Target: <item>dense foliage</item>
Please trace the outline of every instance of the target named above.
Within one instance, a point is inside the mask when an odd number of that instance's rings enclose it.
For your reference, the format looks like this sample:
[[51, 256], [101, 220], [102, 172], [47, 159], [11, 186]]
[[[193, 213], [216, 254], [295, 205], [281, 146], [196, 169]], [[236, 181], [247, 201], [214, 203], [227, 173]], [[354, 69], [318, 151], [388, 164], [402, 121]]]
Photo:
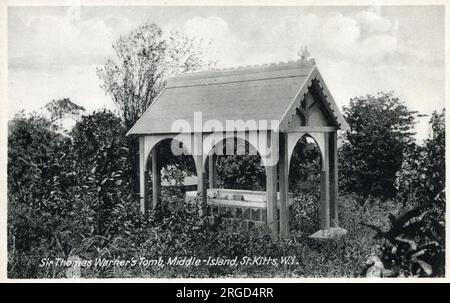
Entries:
[[36, 262], [37, 257], [68, 257], [73, 250], [81, 246], [88, 238], [99, 235], [106, 237], [123, 233], [140, 219], [135, 199], [130, 190], [130, 172], [124, 135], [125, 131], [119, 118], [109, 112], [103, 111], [83, 118], [75, 127], [70, 138], [59, 135], [52, 130], [53, 126], [43, 118], [32, 116], [28, 117], [20, 116], [15, 118], [9, 133], [8, 160], [8, 234], [11, 247], [9, 256], [15, 260], [10, 264], [17, 270], [16, 274], [20, 276], [38, 276], [38, 270]]
[[[259, 154], [256, 155], [247, 153], [246, 155], [234, 155], [220, 156], [217, 167], [218, 185], [223, 188], [250, 190], [265, 190], [266, 176], [262, 160]], [[295, 146], [290, 164], [289, 179], [289, 186], [292, 191], [310, 191], [312, 185], [316, 185], [319, 179], [320, 161], [320, 152], [318, 146], [312, 139], [308, 140], [304, 136]], [[237, 140], [235, 145], [242, 143]], [[248, 149], [249, 144], [246, 143]]]
[[[199, 217], [196, 204], [185, 204], [183, 198], [163, 192], [163, 201], [175, 207], [154, 210], [142, 215], [139, 211], [139, 198], [133, 189], [125, 126], [120, 118], [106, 110], [82, 117], [68, 137], [58, 133], [50, 121], [35, 115], [19, 115], [11, 121], [8, 139], [8, 275], [15, 278], [46, 277], [66, 277], [66, 268], [53, 265], [39, 267], [41, 259], [74, 258], [89, 260], [105, 257], [111, 259], [132, 259], [183, 256], [232, 258], [250, 256], [280, 258], [284, 256], [296, 256], [298, 263], [284, 266], [263, 265], [230, 267], [226, 266], [106, 267], [82, 268], [81, 277], [237, 277], [359, 276], [366, 259], [380, 247], [382, 261], [395, 275], [442, 276], [444, 269], [445, 233], [445, 200], [444, 191], [445, 143], [444, 114], [433, 114], [431, 119], [432, 135], [422, 146], [410, 145], [405, 149], [399, 171], [395, 175], [396, 197], [381, 203], [378, 198], [365, 199], [366, 203], [360, 203], [358, 193], [340, 197], [340, 226], [348, 230], [349, 234], [341, 240], [318, 242], [307, 237], [318, 228], [319, 187], [318, 176], [320, 164], [319, 152], [315, 143], [303, 140], [296, 146], [291, 165], [291, 178], [290, 191], [292, 195], [291, 237], [289, 241], [274, 242], [265, 226], [247, 229], [237, 226], [222, 216]], [[245, 185], [252, 190], [266, 180], [257, 156], [232, 156], [220, 163], [223, 184], [228, 187]], [[169, 145], [161, 144], [161, 151], [165, 169], [176, 175], [181, 170], [193, 171], [191, 156], [180, 158], [180, 164], [170, 164], [170, 157], [163, 158]]]
[[341, 183], [342, 187], [349, 192], [353, 192], [368, 196], [372, 195], [386, 198], [393, 197], [396, 192], [394, 184], [397, 172], [402, 165], [404, 152], [414, 143], [413, 128], [415, 121], [415, 112], [410, 111], [400, 100], [391, 93], [379, 93], [375, 96], [371, 95], [351, 99], [349, 106], [344, 107], [344, 114], [350, 128], [344, 133], [344, 141], [340, 151], [340, 172], [343, 177]]
[[250, 190], [265, 190], [265, 170], [263, 165], [261, 165], [261, 157], [258, 155], [231, 155], [227, 156], [220, 156], [219, 159], [217, 168], [218, 184], [221, 188], [237, 189]]
[[321, 157], [319, 147], [313, 140], [306, 137], [303, 137], [294, 148], [290, 164], [289, 175], [289, 186], [292, 191], [304, 191], [308, 192], [314, 189], [318, 192], [319, 190], [318, 186], [319, 184], [320, 161]]
[[[270, 265], [229, 267], [189, 267], [171, 266], [163, 268], [153, 267], [144, 268], [98, 267], [82, 270], [82, 277], [123, 277], [132, 276], [173, 277], [208, 277], [234, 275], [251, 276], [351, 276], [361, 265], [367, 252], [360, 244], [361, 240], [349, 240], [342, 243], [319, 244], [306, 237], [317, 228], [317, 188], [307, 192], [294, 201], [293, 241], [274, 243], [265, 227], [248, 230], [234, 226], [222, 218], [216, 217], [199, 218], [195, 205], [190, 206], [167, 195], [164, 200], [180, 206], [162, 211], [158, 208], [144, 216], [138, 212], [138, 198], [131, 193], [129, 179], [130, 169], [127, 160], [125, 130], [120, 120], [111, 113], [103, 111], [82, 118], [68, 138], [53, 132], [51, 124], [44, 119], [35, 116], [14, 118], [9, 136], [8, 201], [8, 245], [9, 253], [8, 272], [10, 277], [65, 277], [67, 268], [54, 265], [39, 267], [41, 259], [70, 258], [74, 257], [86, 260], [105, 257], [112, 259], [149, 258], [181, 256], [239, 258], [245, 256], [265, 256], [275, 258], [293, 254], [301, 258], [299, 265], [276, 267]], [[323, 266], [316, 267], [316, 259], [323, 260]], [[351, 210], [351, 216], [357, 216], [358, 212]], [[348, 226], [348, 219], [343, 219], [343, 225]]]
[[398, 189], [397, 199], [407, 208], [398, 216], [390, 215], [390, 226], [386, 231], [373, 226], [378, 232], [378, 237], [383, 239], [382, 256], [386, 266], [393, 269], [394, 275], [405, 276], [443, 276], [445, 271], [445, 144], [445, 111], [438, 113], [434, 112], [430, 120], [431, 134], [423, 146], [416, 146], [412, 149], [407, 151], [401, 168], [397, 173], [396, 185]]
[[431, 117], [429, 124], [431, 132], [429, 138], [426, 139], [423, 145], [416, 145], [412, 148], [406, 151], [404, 159], [401, 168], [396, 174], [397, 178], [395, 184], [398, 191], [398, 197], [405, 205], [417, 202], [420, 204], [430, 204], [445, 188], [445, 110], [440, 113], [434, 112]]

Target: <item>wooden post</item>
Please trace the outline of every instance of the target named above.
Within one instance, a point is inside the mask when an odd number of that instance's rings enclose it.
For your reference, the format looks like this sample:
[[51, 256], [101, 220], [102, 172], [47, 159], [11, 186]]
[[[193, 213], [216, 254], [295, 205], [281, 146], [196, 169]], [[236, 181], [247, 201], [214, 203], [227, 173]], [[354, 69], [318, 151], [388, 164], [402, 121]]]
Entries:
[[338, 193], [338, 163], [337, 140], [337, 131], [329, 133], [329, 156], [330, 178], [330, 223], [331, 227], [338, 227], [338, 205], [337, 201]]
[[205, 182], [205, 174], [203, 169], [201, 168], [198, 173], [197, 176], [197, 194], [199, 198], [199, 202], [201, 207], [200, 210], [200, 216], [202, 216], [206, 215], [207, 197], [207, 190]]
[[288, 153], [287, 138], [287, 134], [288, 133], [284, 132], [280, 134], [279, 140], [280, 138], [279, 163], [279, 180], [280, 202], [280, 236], [283, 238], [289, 238], [289, 214], [288, 191]]
[[[271, 164], [266, 166], [266, 176], [267, 210], [267, 224], [272, 233], [273, 240], [278, 240], [277, 200], [277, 163], [269, 163]], [[279, 152], [274, 150], [279, 148], [278, 141], [278, 136], [274, 135], [273, 132], [270, 132], [271, 153], [273, 154]]]
[[215, 161], [216, 156], [213, 154], [211, 154], [208, 158], [208, 171], [209, 177], [208, 175], [209, 181], [209, 188], [215, 188], [217, 187], [217, 183], [216, 179], [217, 177]]
[[217, 188], [217, 160], [218, 156], [216, 155], [214, 155], [213, 162], [213, 188]]
[[272, 233], [272, 237], [276, 240], [278, 237], [277, 209], [277, 185], [276, 187], [277, 174], [276, 165], [271, 166], [266, 166], [266, 184], [267, 190], [266, 188], [267, 196], [267, 224]]
[[321, 168], [320, 179], [320, 229], [324, 230], [325, 229], [329, 229], [330, 225], [330, 199], [329, 188], [330, 190], [329, 181], [330, 183], [329, 174], [329, 159], [328, 154], [329, 156], [328, 149], [329, 151], [328, 144], [328, 134], [324, 132], [324, 140], [325, 138], [323, 156]]
[[139, 148], [140, 170], [139, 174], [140, 178], [140, 210], [143, 214], [149, 209], [148, 190], [148, 172], [146, 168], [147, 164], [146, 162], [146, 158], [144, 146], [144, 137], [142, 136], [140, 137], [139, 138]]
[[157, 146], [156, 146], [152, 149], [151, 153], [152, 169], [152, 207], [154, 210], [160, 201], [161, 187], [160, 166], [158, 162], [159, 162], [157, 156]]
[[207, 187], [205, 183], [205, 171], [203, 163], [203, 135], [200, 131], [199, 133], [193, 133], [194, 147], [194, 154], [193, 154], [196, 166], [197, 174], [197, 194], [199, 198], [199, 202], [201, 206], [200, 211], [200, 215], [202, 216], [206, 215], [207, 203]]

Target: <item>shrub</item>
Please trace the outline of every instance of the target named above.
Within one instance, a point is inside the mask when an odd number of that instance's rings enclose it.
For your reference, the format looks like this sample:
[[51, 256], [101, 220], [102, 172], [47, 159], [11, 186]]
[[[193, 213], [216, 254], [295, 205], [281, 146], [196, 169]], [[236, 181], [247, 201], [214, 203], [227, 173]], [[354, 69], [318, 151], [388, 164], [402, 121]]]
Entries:
[[252, 146], [248, 142], [241, 139], [233, 140], [234, 146], [234, 151], [242, 150], [246, 151], [245, 155], [227, 155], [227, 146], [231, 141], [223, 141], [223, 155], [219, 156], [217, 168], [217, 182], [219, 187], [231, 189], [254, 190], [264, 190], [266, 181], [265, 170], [261, 157]]
[[432, 203], [433, 200], [445, 187], [445, 110], [440, 113], [434, 112], [432, 115], [429, 123], [432, 131], [431, 136], [425, 140], [424, 145], [409, 149], [406, 153], [401, 168], [396, 174], [397, 178], [395, 184], [398, 191], [397, 198], [405, 204], [425, 204]]
[[80, 190], [79, 195], [89, 205], [85, 205], [94, 217], [88, 215], [89, 222], [85, 222], [93, 229], [92, 233], [106, 236], [110, 233], [114, 233], [117, 227], [116, 216], [120, 216], [120, 209], [125, 210], [127, 206], [122, 203], [131, 200], [132, 196], [131, 183], [131, 166], [127, 158], [128, 150], [125, 136], [126, 132], [121, 120], [112, 113], [107, 111], [101, 111], [85, 117], [76, 124], [72, 132], [73, 143], [72, 152], [75, 159], [83, 159], [83, 161], [74, 161], [72, 168], [77, 177], [75, 189]]
[[393, 93], [379, 93], [375, 96], [370, 95], [351, 99], [348, 107], [344, 107], [344, 115], [350, 127], [344, 134], [344, 141], [339, 151], [340, 155], [339, 167], [342, 178], [341, 185], [347, 192], [355, 192], [366, 196], [372, 195], [386, 198], [393, 197], [396, 193], [394, 185], [395, 174], [401, 166], [403, 159], [403, 154], [407, 148], [413, 144], [413, 128], [415, 121], [415, 112], [410, 111]]
[[228, 156], [221, 156], [219, 159], [219, 164], [217, 168], [218, 183], [220, 187], [232, 189], [255, 190], [264, 190], [265, 186], [265, 171], [264, 166], [261, 165], [261, 157], [258, 155], [232, 155]]
[[397, 216], [389, 215], [390, 225], [386, 232], [377, 226], [367, 225], [377, 231], [376, 237], [383, 240], [381, 248], [382, 261], [387, 268], [392, 270], [394, 276], [443, 276], [445, 272], [445, 234], [444, 213], [441, 208], [445, 203], [445, 193], [443, 192], [435, 198], [434, 207], [420, 206], [410, 209]]
[[[125, 132], [120, 120], [111, 113], [104, 111], [84, 117], [75, 127], [70, 138], [63, 137], [54, 132], [52, 125], [46, 119], [33, 115], [29, 117], [19, 116], [13, 120], [8, 139], [8, 212], [9, 276], [14, 277], [35, 277], [48, 276], [48, 268], [38, 268], [40, 258], [68, 257], [89, 238], [96, 237], [111, 239], [120, 235], [125, 236], [142, 225], [143, 219], [139, 214], [138, 205], [130, 190], [129, 164], [126, 156]], [[62, 275], [53, 268], [50, 276]]]
[[[42, 202], [41, 197], [49, 193], [51, 189], [47, 185], [47, 180], [51, 179], [58, 168], [57, 163], [60, 158], [64, 156], [67, 143], [67, 139], [56, 133], [55, 128], [48, 120], [35, 114], [26, 116], [22, 113], [15, 116], [9, 125], [8, 144], [8, 193], [12, 194], [23, 203], [25, 203], [30, 206], [39, 206]], [[48, 162], [52, 159], [52, 163]]]
[[401, 169], [397, 174], [396, 184], [398, 189], [397, 199], [409, 208], [398, 216], [389, 215], [390, 226], [385, 232], [376, 226], [372, 226], [377, 232], [377, 237], [383, 239], [383, 245], [381, 251], [382, 257], [386, 267], [393, 269], [394, 275], [407, 276], [443, 276], [445, 271], [445, 133], [444, 111], [440, 114], [433, 112], [430, 122], [432, 136], [426, 140], [424, 146], [418, 146], [406, 154]]

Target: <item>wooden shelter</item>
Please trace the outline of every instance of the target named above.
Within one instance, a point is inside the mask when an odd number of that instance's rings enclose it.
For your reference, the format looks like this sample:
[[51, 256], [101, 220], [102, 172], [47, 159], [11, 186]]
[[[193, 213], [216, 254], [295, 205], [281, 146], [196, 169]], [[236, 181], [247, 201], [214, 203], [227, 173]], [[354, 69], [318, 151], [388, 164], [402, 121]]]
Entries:
[[[265, 205], [267, 212], [266, 221], [275, 238], [289, 236], [288, 182], [290, 158], [297, 143], [304, 135], [314, 139], [319, 147], [321, 155], [320, 190], [320, 231], [314, 235], [320, 237], [333, 236], [338, 229], [338, 209], [337, 205], [338, 185], [337, 131], [346, 129], [347, 125], [329, 91], [313, 60], [304, 59], [292, 62], [190, 73], [169, 79], [166, 87], [127, 134], [139, 136], [140, 148], [140, 186], [141, 210], [144, 212], [151, 207], [155, 207], [160, 197], [160, 172], [156, 150], [159, 143], [166, 139], [175, 139], [181, 142], [189, 151], [198, 150], [193, 154], [198, 178], [197, 192], [203, 200], [207, 200], [207, 188], [216, 188], [215, 164], [218, 150], [211, 145], [211, 139], [226, 140], [240, 136], [251, 143], [261, 155], [271, 154], [262, 158], [266, 173], [266, 194]], [[229, 121], [278, 121], [278, 123], [245, 123], [245, 130], [240, 132], [227, 126]], [[147, 162], [150, 157], [153, 176], [151, 205], [146, 186], [148, 177]], [[201, 113], [202, 125], [196, 126], [198, 113]], [[252, 136], [263, 140], [254, 144], [249, 140]], [[190, 127], [179, 127], [181, 121]], [[213, 129], [208, 121], [214, 121]]]

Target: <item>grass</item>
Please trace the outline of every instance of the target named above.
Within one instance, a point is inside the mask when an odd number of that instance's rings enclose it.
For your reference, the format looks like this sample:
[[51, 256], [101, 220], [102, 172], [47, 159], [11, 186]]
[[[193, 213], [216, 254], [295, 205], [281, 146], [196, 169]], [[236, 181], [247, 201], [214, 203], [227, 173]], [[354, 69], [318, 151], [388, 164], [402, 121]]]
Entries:
[[[347, 195], [339, 198], [340, 226], [348, 230], [348, 235], [338, 240], [315, 240], [307, 237], [318, 228], [314, 220], [317, 216], [317, 207], [318, 201], [312, 201], [308, 206], [308, 201], [302, 200], [295, 211], [294, 220], [298, 219], [297, 224], [291, 224], [296, 228], [292, 232], [292, 236], [289, 240], [272, 243], [268, 239], [268, 229], [259, 227], [249, 231], [224, 224], [217, 231], [210, 233], [205, 242], [193, 243], [191, 249], [187, 250], [186, 256], [192, 256], [202, 259], [209, 257], [237, 258], [241, 261], [243, 257], [266, 257], [279, 258], [285, 256], [295, 256], [298, 264], [273, 266], [274, 264], [225, 266], [167, 266], [163, 268], [155, 267], [129, 269], [125, 268], [117, 268], [101, 274], [102, 277], [186, 278], [242, 277], [262, 278], [275, 277], [358, 277], [365, 265], [367, 258], [374, 253], [379, 242], [373, 238], [374, 234], [372, 230], [360, 224], [361, 221], [379, 225], [386, 224], [387, 213], [399, 210], [396, 205], [388, 201], [382, 202], [373, 199], [362, 204], [360, 197], [353, 195]], [[145, 256], [150, 259], [156, 256], [148, 253], [148, 248], [144, 245], [135, 252], [135, 256]], [[97, 272], [89, 272], [86, 276], [98, 276]], [[165, 258], [175, 256], [162, 253]]]
[[[81, 268], [81, 277], [86, 278], [208, 278], [229, 277], [252, 278], [291, 277], [359, 277], [369, 256], [376, 251], [379, 241], [374, 239], [374, 232], [359, 223], [363, 222], [379, 225], [387, 224], [387, 213], [396, 213], [400, 207], [389, 201], [369, 200], [364, 202], [358, 195], [346, 195], [339, 198], [339, 225], [349, 231], [346, 236], [338, 240], [315, 240], [308, 237], [318, 229], [318, 213], [319, 197], [316, 193], [296, 197], [293, 202], [290, 239], [281, 241], [273, 242], [266, 226], [248, 230], [223, 222], [212, 231], [206, 224], [199, 224], [200, 219], [187, 212], [186, 207], [169, 211], [160, 219], [149, 217], [149, 224], [120, 236], [109, 239], [102, 236], [94, 236], [86, 238], [78, 246], [70, 237], [66, 240], [74, 247], [69, 255], [85, 260], [94, 260], [98, 258], [105, 258], [109, 260], [156, 259], [160, 257], [166, 261], [171, 257], [195, 257], [201, 260], [216, 257], [241, 260], [246, 257], [263, 257], [277, 259], [288, 256], [295, 256], [297, 263], [288, 265], [265, 264], [228, 266], [184, 266], [176, 265], [160, 267], [156, 266], [110, 266], [105, 268], [91, 267]], [[59, 256], [65, 259], [58, 248], [42, 244], [28, 252], [9, 254], [9, 269], [10, 277], [32, 277], [65, 278], [67, 268], [54, 266], [40, 268], [35, 265], [44, 255], [50, 259]], [[22, 269], [25, 274], [21, 274], [17, 269]], [[53, 247], [50, 253], [48, 247]]]

